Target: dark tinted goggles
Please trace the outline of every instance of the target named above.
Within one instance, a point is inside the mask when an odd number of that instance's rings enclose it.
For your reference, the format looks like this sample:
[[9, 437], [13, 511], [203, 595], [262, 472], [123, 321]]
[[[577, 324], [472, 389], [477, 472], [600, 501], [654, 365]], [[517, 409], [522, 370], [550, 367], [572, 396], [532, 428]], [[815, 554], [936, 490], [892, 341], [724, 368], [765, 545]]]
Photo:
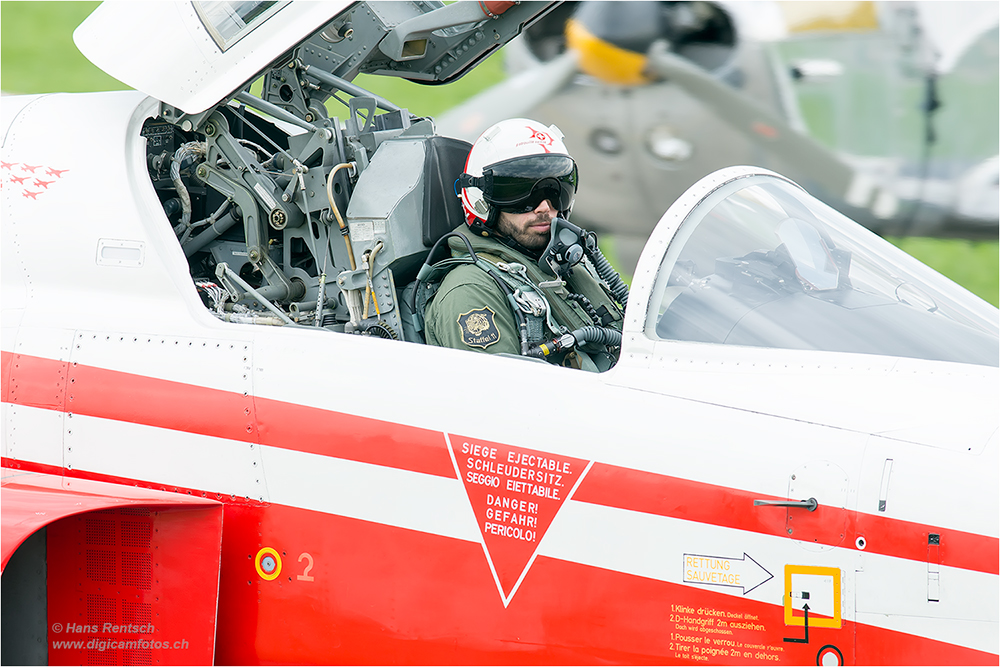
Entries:
[[524, 213], [532, 211], [544, 200], [548, 200], [557, 211], [567, 211], [572, 205], [578, 185], [578, 172], [574, 159], [564, 155], [545, 154], [513, 158], [486, 167], [482, 178], [463, 177], [464, 184], [481, 188], [487, 203], [503, 211], [514, 213]]

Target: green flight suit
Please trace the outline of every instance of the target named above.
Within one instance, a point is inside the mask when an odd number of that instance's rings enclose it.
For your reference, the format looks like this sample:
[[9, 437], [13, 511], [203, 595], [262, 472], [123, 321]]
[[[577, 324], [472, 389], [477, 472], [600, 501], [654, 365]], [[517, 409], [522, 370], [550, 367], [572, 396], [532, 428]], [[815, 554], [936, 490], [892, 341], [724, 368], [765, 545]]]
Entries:
[[[519, 331], [510, 301], [492, 277], [475, 264], [458, 265], [446, 275], [424, 313], [426, 342], [430, 344], [489, 353], [505, 353], [519, 355], [521, 351]], [[584, 295], [603, 318], [606, 326], [620, 331], [622, 326], [621, 312], [600, 282], [591, 266], [585, 261], [575, 266], [564, 287], [537, 289], [548, 300], [553, 321], [571, 331], [595, 323], [577, 302], [565, 298], [570, 292]], [[555, 278], [542, 272], [534, 260], [501, 243], [494, 238], [476, 236], [464, 224], [457, 231], [469, 239], [476, 254], [489, 263], [524, 264], [529, 282], [535, 286]], [[448, 239], [454, 257], [467, 256], [467, 249], [460, 239]], [[546, 338], [550, 340], [557, 335], [546, 329]], [[594, 365], [581, 362], [583, 368]], [[571, 359], [567, 365], [575, 365]]]

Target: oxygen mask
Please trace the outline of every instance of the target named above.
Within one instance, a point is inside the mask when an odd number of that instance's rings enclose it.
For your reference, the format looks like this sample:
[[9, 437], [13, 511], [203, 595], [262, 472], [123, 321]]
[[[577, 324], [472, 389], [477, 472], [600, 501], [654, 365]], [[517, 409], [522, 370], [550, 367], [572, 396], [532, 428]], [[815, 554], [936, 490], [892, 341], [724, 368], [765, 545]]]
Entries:
[[566, 220], [562, 218], [556, 217], [551, 220], [549, 243], [543, 251], [538, 262], [539, 267], [546, 273], [564, 280], [571, 274], [572, 268], [583, 259], [585, 239], [587, 232]]

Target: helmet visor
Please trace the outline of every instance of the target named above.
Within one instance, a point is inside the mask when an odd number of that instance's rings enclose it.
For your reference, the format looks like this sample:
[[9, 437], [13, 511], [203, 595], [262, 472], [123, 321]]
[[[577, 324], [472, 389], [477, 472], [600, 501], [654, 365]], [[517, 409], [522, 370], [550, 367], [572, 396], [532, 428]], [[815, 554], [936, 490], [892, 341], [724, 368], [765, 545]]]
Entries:
[[543, 201], [548, 200], [557, 211], [566, 211], [572, 206], [578, 183], [577, 167], [573, 159], [566, 155], [546, 154], [513, 158], [493, 164], [485, 168], [483, 174], [483, 195], [487, 203], [503, 211], [514, 213], [524, 213], [532, 211]]

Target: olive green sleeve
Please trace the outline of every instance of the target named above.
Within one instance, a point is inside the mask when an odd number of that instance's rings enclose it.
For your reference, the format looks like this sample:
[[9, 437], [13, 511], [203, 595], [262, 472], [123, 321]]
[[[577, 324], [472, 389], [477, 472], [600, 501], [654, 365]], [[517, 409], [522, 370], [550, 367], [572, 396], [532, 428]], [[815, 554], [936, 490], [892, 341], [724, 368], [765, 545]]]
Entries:
[[511, 307], [505, 295], [487, 274], [475, 266], [463, 266], [452, 270], [446, 277], [437, 293], [425, 310], [425, 332], [427, 343], [435, 345], [482, 352], [520, 354], [520, 338]]

